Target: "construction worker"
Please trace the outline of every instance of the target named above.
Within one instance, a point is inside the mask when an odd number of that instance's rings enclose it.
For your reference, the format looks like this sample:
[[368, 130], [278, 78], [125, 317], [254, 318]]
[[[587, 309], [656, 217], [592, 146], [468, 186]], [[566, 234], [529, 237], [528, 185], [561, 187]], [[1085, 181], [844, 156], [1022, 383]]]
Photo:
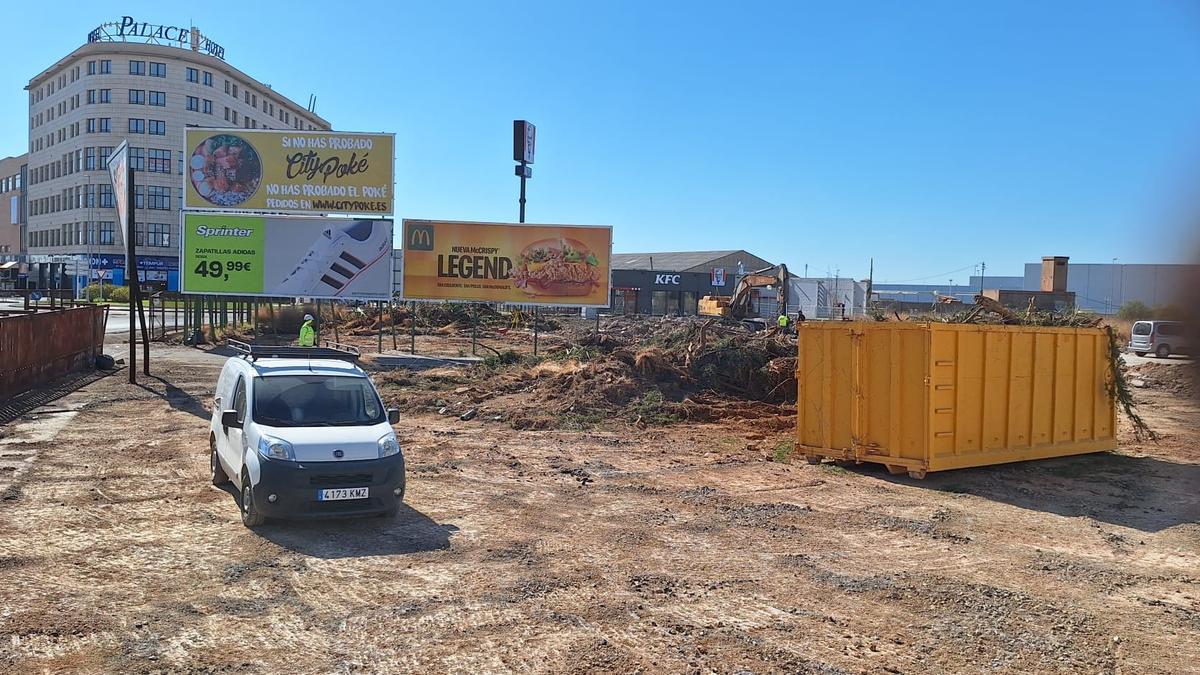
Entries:
[[315, 331], [313, 327], [314, 317], [310, 314], [305, 314], [303, 323], [300, 329], [298, 344], [302, 347], [313, 347], [315, 344]]
[[779, 328], [782, 332], [787, 332], [788, 328], [789, 320], [786, 312], [781, 312], [777, 320], [777, 324]]

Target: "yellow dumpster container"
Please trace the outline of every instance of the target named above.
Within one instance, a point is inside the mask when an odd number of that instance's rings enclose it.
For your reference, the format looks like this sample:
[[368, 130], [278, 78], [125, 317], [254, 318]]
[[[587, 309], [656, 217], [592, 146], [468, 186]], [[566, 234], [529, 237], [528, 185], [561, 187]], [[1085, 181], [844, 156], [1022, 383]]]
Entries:
[[806, 322], [799, 325], [797, 372], [797, 448], [812, 463], [824, 458], [885, 464], [891, 472], [921, 477], [929, 472], [1116, 449], [1115, 403], [1109, 393], [1110, 371], [1107, 334], [1102, 329], [897, 322]]

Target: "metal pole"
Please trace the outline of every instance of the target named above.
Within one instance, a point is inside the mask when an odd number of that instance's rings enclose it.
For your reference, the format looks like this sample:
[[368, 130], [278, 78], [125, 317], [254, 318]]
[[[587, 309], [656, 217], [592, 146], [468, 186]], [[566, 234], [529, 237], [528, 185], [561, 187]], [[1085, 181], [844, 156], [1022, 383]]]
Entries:
[[410, 353], [415, 355], [415, 343], [416, 331], [415, 327], [416, 321], [416, 303], [415, 301], [411, 303], [410, 318], [410, 328], [411, 342]]
[[519, 215], [519, 223], [525, 223], [526, 198], [526, 183], [525, 170], [527, 166], [526, 162], [521, 162], [522, 174], [520, 178]]
[[382, 353], [383, 339], [383, 302], [379, 301], [377, 304], [379, 313], [379, 317], [380, 323], [378, 333], [377, 353]]
[[477, 305], [472, 302], [472, 354], [473, 356], [477, 355]]
[[395, 308], [395, 302], [394, 299], [389, 301], [389, 319], [391, 326], [392, 347], [393, 351], [397, 350], [397, 342], [396, 323], [395, 319], [396, 315]]
[[534, 331], [533, 348], [533, 352], [535, 356], [538, 354], [539, 334], [539, 308], [535, 305], [533, 315]]
[[135, 245], [136, 239], [134, 211], [135, 213], [136, 201], [132, 166], [127, 164], [126, 187], [126, 196], [127, 202], [125, 227], [126, 231], [127, 264], [127, 275], [126, 284], [129, 291], [129, 384], [136, 384], [136, 368], [137, 324], [135, 310], [139, 294], [139, 285], [137, 279], [137, 261]]

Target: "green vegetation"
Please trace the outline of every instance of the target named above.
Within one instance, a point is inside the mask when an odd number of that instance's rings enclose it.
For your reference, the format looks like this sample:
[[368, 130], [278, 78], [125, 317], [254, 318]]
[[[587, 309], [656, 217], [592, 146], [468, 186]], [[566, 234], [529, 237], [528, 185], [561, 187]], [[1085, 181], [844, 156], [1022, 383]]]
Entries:
[[1149, 320], [1184, 320], [1186, 313], [1178, 307], [1171, 305], [1163, 305], [1151, 307], [1140, 301], [1132, 300], [1121, 305], [1117, 313], [1117, 318], [1126, 321]]
[[129, 289], [125, 286], [115, 286], [111, 283], [102, 285], [96, 284], [90, 284], [84, 288], [84, 298], [89, 301], [102, 300], [113, 302], [123, 302], [127, 303], [129, 300]]
[[665, 402], [662, 392], [656, 389], [648, 391], [639, 399], [629, 406], [629, 416], [632, 421], [641, 423], [650, 426], [670, 424], [680, 420], [681, 416]]
[[1128, 321], [1133, 321], [1151, 318], [1152, 312], [1151, 308], [1144, 303], [1138, 300], [1132, 300], [1121, 305], [1117, 313], [1117, 318]]
[[790, 463], [791, 455], [794, 448], [794, 442], [791, 440], [782, 440], [775, 447], [772, 454], [772, 461], [779, 463]]

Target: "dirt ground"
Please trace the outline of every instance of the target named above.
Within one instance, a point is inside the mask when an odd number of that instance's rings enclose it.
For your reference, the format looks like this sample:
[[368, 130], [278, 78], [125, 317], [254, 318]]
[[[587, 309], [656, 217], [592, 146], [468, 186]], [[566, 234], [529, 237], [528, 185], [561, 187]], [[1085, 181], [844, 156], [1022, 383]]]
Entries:
[[1034, 672], [1177, 673], [1195, 670], [1200, 654], [1200, 407], [1166, 392], [1139, 389], [1144, 417], [1164, 435], [1156, 445], [1125, 439], [1119, 452], [934, 474], [919, 482], [877, 470], [773, 461], [774, 449], [790, 435], [751, 421], [581, 432], [520, 431], [482, 416], [470, 421], [428, 413], [406, 416], [397, 430], [408, 461], [407, 506], [397, 519], [275, 524], [253, 532], [241, 526], [233, 495], [207, 484], [207, 410], [221, 357], [185, 348], [159, 348], [152, 377], [128, 386], [123, 372], [92, 384], [0, 432], [0, 671], [399, 672]]

